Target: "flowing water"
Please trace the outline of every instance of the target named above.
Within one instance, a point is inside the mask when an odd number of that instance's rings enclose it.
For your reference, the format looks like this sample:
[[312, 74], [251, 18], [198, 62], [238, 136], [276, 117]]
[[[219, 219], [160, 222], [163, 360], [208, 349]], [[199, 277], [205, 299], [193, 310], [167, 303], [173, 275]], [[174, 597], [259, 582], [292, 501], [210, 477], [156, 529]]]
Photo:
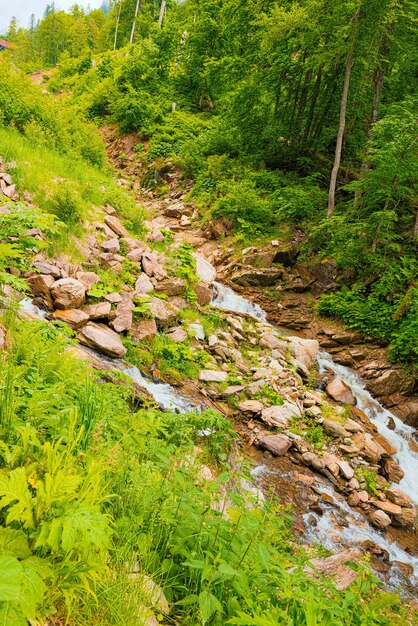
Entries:
[[211, 305], [217, 308], [238, 313], [247, 314], [260, 321], [267, 322], [266, 312], [258, 305], [237, 294], [229, 287], [217, 282], [213, 282], [214, 296], [212, 300]]

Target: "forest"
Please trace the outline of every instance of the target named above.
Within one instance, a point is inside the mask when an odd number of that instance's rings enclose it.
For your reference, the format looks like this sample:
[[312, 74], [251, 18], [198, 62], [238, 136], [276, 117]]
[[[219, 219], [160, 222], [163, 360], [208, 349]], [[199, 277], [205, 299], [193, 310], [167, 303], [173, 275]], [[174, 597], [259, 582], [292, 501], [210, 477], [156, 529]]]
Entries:
[[[91, 10], [76, 4], [66, 12], [49, 3], [41, 20], [28, 13], [26, 26], [13, 19], [1, 38], [8, 46], [0, 52], [0, 492], [0, 622], [5, 626], [123, 625], [368, 626], [418, 624], [416, 514], [417, 493], [409, 479], [417, 467], [417, 424], [418, 316], [417, 3], [408, 0], [113, 0]], [[387, 372], [403, 381], [391, 391], [392, 377], [374, 394], [406, 409], [383, 432], [363, 401], [335, 369], [322, 372], [319, 333], [290, 338], [253, 308], [249, 312], [214, 306], [220, 279], [270, 312], [299, 277], [309, 282], [316, 268], [327, 277], [317, 290], [296, 286], [315, 326], [331, 327], [344, 345], [359, 336], [372, 370], [378, 355], [385, 360], [373, 379]], [[334, 551], [294, 529], [324, 495], [311, 487], [318, 472], [330, 480], [331, 488], [392, 543], [401, 546], [409, 564], [398, 579], [374, 563], [386, 551], [395, 560], [386, 543], [345, 561], [351, 584], [344, 586], [320, 566]], [[312, 497], [308, 504], [281, 498], [280, 488], [268, 486], [263, 496], [242, 486], [252, 481], [252, 445], [263, 450], [262, 465], [292, 457], [287, 473]], [[167, 384], [174, 395], [193, 397], [193, 403], [167, 406], [154, 394], [152, 384]], [[199, 265], [198, 235], [219, 275], [209, 280]], [[233, 281], [241, 262], [253, 256], [249, 282]], [[17, 300], [34, 298], [36, 316], [23, 314]], [[390, 439], [391, 430], [405, 442], [406, 449]]]

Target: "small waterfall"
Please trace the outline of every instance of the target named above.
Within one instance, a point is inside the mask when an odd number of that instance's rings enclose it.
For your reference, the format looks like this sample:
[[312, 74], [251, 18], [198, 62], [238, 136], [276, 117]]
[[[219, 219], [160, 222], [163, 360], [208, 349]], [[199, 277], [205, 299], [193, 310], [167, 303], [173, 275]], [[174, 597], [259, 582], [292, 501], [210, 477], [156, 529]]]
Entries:
[[[346, 367], [335, 363], [327, 352], [320, 352], [318, 359], [320, 374], [330, 370], [350, 387], [356, 399], [357, 405], [377, 427], [380, 434], [384, 436], [398, 451], [394, 456], [405, 473], [404, 477], [399, 484], [400, 488], [412, 498], [414, 502], [418, 504], [418, 487], [417, 483], [418, 471], [418, 454], [412, 450], [409, 444], [414, 435], [414, 429], [404, 423], [385, 408], [365, 389], [365, 385], [358, 374]], [[390, 429], [389, 424], [392, 420], [395, 425], [394, 430]]]
[[244, 314], [247, 314], [260, 321], [265, 322], [267, 321], [266, 313], [260, 306], [237, 294], [229, 287], [217, 282], [213, 282], [214, 292], [214, 296], [212, 300], [211, 305], [218, 308]]

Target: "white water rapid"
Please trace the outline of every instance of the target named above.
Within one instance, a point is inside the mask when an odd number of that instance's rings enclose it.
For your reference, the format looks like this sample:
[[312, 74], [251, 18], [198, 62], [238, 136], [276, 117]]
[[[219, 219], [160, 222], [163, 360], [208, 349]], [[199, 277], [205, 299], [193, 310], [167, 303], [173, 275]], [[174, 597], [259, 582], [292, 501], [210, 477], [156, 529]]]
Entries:
[[260, 321], [266, 322], [266, 313], [260, 306], [235, 293], [231, 288], [218, 282], [213, 282], [214, 296], [210, 305], [220, 309], [245, 314], [247, 314]]

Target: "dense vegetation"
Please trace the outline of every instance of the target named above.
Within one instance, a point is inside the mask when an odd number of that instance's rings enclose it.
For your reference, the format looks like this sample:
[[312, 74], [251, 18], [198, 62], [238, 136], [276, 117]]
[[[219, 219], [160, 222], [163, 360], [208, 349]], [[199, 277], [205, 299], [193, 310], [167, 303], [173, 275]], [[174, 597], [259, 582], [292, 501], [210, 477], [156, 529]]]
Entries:
[[[100, 11], [87, 14], [78, 8], [67, 14], [49, 9], [44, 20], [28, 29], [10, 28], [7, 36], [13, 44], [12, 60], [1, 58], [0, 153], [21, 190], [27, 190], [36, 205], [1, 203], [0, 229], [13, 243], [0, 246], [0, 281], [22, 289], [24, 283], [6, 269], [25, 269], [30, 254], [42, 249], [77, 253], [77, 241], [83, 240], [83, 218], [100, 205], [113, 204], [133, 232], [141, 233], [143, 216], [130, 197], [112, 181], [93, 122], [116, 121], [123, 132], [136, 131], [147, 146], [137, 159], [147, 159], [151, 171], [173, 164], [195, 183], [191, 193], [204, 219], [228, 217], [243, 242], [288, 237], [296, 225], [305, 231], [304, 255], [331, 258], [347, 277], [347, 287], [321, 300], [321, 313], [339, 316], [348, 324], [390, 343], [393, 358], [410, 363], [416, 354], [417, 307], [414, 187], [416, 180], [413, 80], [412, 4], [393, 2], [286, 2], [191, 0], [181, 4], [144, 2], [134, 24], [136, 1], [124, 0], [105, 15]], [[62, 325], [23, 321], [10, 309], [0, 319], [6, 333], [0, 373], [0, 621], [6, 626], [24, 626], [28, 623], [117, 625], [145, 623], [153, 599], [148, 576], [165, 591], [171, 615], [164, 618], [166, 606], [153, 607], [162, 623], [258, 626], [319, 624], [372, 626], [407, 623], [407, 610], [396, 595], [382, 593], [366, 569], [349, 590], [340, 593], [330, 581], [314, 582], [302, 570], [310, 555], [291, 535], [289, 511], [271, 502], [258, 507], [239, 488], [240, 477], [226, 463], [234, 438], [229, 423], [212, 412], [180, 416], [139, 404], [131, 387], [94, 372], [72, 353], [72, 334]], [[340, 94], [351, 54], [352, 64], [342, 172], [333, 215], [326, 219], [327, 189], [339, 123]], [[198, 361], [187, 343], [174, 345], [158, 336], [151, 347], [159, 369], [194, 378]], [[47, 89], [65, 93], [58, 101], [31, 84], [23, 72], [57, 64]], [[211, 466], [215, 481], [202, 479], [202, 464]], [[145, 352], [128, 345], [132, 359], [146, 360]], [[39, 227], [47, 237], [43, 242], [25, 233]], [[376, 98], [381, 100], [379, 119], [372, 117]], [[193, 282], [190, 268], [180, 262], [184, 277]], [[223, 499], [226, 487], [230, 501], [227, 513]], [[310, 437], [320, 447], [316, 430]]]

